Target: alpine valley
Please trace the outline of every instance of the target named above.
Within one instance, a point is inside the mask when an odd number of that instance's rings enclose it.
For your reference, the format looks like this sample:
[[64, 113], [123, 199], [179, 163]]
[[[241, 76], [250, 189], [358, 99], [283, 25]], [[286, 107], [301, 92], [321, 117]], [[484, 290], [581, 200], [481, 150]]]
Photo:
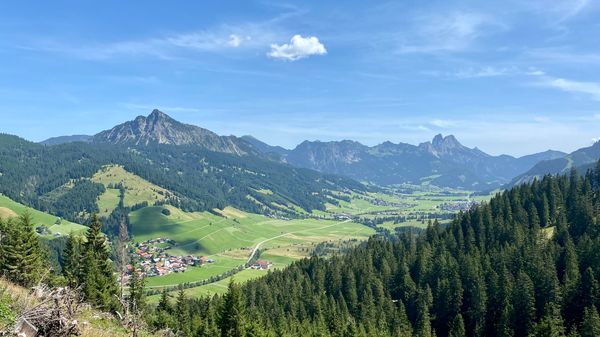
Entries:
[[[129, 292], [147, 305], [146, 329], [148, 334], [164, 329], [188, 335], [215, 336], [220, 317], [210, 311], [230, 309], [233, 296], [236, 310], [248, 309], [244, 317], [260, 320], [262, 324], [243, 323], [243, 328], [263, 336], [282, 328], [289, 336], [371, 336], [377, 331], [387, 336], [431, 336], [417, 331], [438, 331], [444, 336], [462, 336], [461, 328], [484, 334], [497, 328], [480, 316], [487, 310], [495, 319], [502, 319], [502, 284], [517, 283], [510, 296], [531, 298], [532, 278], [555, 271], [544, 270], [538, 260], [532, 262], [537, 274], [525, 275], [524, 267], [494, 271], [489, 260], [480, 261], [479, 252], [487, 252], [507, 264], [502, 251], [510, 238], [520, 247], [509, 256], [527, 260], [526, 250], [540, 251], [567, 249], [569, 241], [545, 247], [540, 241], [558, 235], [583, 239], [591, 229], [584, 223], [568, 229], [565, 225], [587, 215], [575, 195], [595, 192], [598, 171], [589, 171], [600, 157], [597, 144], [568, 154], [551, 150], [517, 158], [507, 155], [493, 156], [461, 144], [454, 136], [436, 135], [433, 140], [416, 145], [386, 142], [371, 147], [349, 140], [331, 142], [305, 141], [292, 149], [269, 145], [251, 136], [222, 136], [203, 128], [179, 122], [157, 109], [148, 114], [93, 135], [58, 136], [36, 144], [14, 135], [0, 134], [0, 234], [5, 236], [0, 264], [9, 277], [3, 287], [31, 286], [40, 280], [33, 271], [44, 260], [53, 265], [52, 283], [84, 287], [82, 295], [95, 310], [118, 311], [120, 307], [113, 277], [129, 284]], [[513, 310], [514, 320], [521, 318], [520, 310], [539, 310], [541, 316], [554, 313], [543, 309], [552, 304], [555, 284], [539, 290], [540, 301]], [[574, 312], [564, 316], [570, 323], [590, 310], [573, 302]], [[449, 298], [456, 302], [463, 293], [469, 299], [462, 315], [459, 303], [441, 304]], [[498, 288], [485, 291], [479, 287], [488, 276]], [[201, 324], [177, 320], [178, 315], [201, 317]], [[319, 311], [331, 316], [338, 323], [324, 324]], [[385, 308], [376, 329], [375, 307]], [[462, 285], [458, 273], [459, 263], [466, 265]], [[93, 260], [92, 268], [80, 264], [79, 259]], [[92, 311], [92, 328], [100, 325]], [[38, 246], [46, 253], [29, 253]], [[176, 306], [168, 299], [177, 295]], [[424, 317], [431, 310], [437, 315]], [[268, 312], [277, 306], [274, 316]]]

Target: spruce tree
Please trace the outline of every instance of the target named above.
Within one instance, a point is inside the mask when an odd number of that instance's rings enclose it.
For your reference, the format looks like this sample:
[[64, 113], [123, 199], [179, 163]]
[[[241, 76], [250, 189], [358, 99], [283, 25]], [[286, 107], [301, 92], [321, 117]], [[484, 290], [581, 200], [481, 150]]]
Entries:
[[96, 214], [92, 215], [92, 221], [86, 235], [86, 241], [84, 245], [84, 249], [83, 260], [84, 264], [83, 269], [83, 292], [86, 299], [89, 303], [105, 310], [111, 310], [116, 308], [117, 285], [110, 259], [110, 254], [107, 248], [106, 240], [105, 236], [101, 233], [101, 224]]
[[145, 282], [144, 277], [140, 275], [134, 266], [128, 284], [128, 288], [129, 292], [127, 297], [127, 301], [129, 306], [129, 310], [132, 311], [138, 310], [143, 311], [145, 304]]
[[62, 272], [68, 283], [73, 288], [78, 287], [83, 281], [83, 271], [82, 258], [83, 242], [80, 236], [71, 233], [68, 238], [66, 244], [62, 257]]
[[600, 336], [600, 317], [595, 307], [594, 306], [590, 306], [584, 309], [583, 319], [581, 323], [580, 333], [581, 337], [596, 337]]
[[45, 255], [33, 226], [32, 219], [30, 213], [26, 210], [23, 214], [16, 219], [11, 219], [8, 223], [3, 226], [4, 230], [2, 236], [2, 265], [0, 266], [3, 272], [9, 280], [26, 287], [30, 287], [42, 279], [42, 277], [50, 272], [44, 265]]
[[466, 335], [464, 323], [463, 319], [461, 314], [457, 314], [453, 321], [451, 322], [448, 337], [465, 337]]
[[550, 308], [545, 309], [546, 313], [539, 322], [535, 324], [528, 336], [529, 337], [565, 337], [565, 329], [563, 321], [560, 315], [559, 307], [555, 305], [551, 305]]
[[221, 337], [244, 337], [244, 327], [245, 323], [244, 316], [244, 309], [242, 293], [238, 285], [236, 285], [232, 280], [229, 284], [228, 291], [223, 300], [223, 304], [220, 311], [219, 320], [219, 325], [221, 332]]

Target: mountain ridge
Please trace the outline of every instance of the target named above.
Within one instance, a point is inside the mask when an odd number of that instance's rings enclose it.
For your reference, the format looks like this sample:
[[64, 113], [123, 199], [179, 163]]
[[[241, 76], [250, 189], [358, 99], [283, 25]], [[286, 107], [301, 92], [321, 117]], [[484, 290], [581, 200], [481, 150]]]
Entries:
[[[433, 184], [438, 186], [476, 190], [486, 190], [503, 186], [533, 167], [541, 161], [560, 159], [568, 154], [562, 152], [550, 150], [516, 158], [509, 155], [490, 155], [476, 147], [472, 148], [465, 146], [453, 135], [436, 134], [432, 140], [416, 145], [386, 141], [374, 146], [368, 146], [353, 140], [327, 141], [304, 141], [292, 149], [270, 145], [252, 136], [221, 136], [207, 129], [197, 126], [179, 122], [158, 109], [154, 109], [148, 116], [138, 116], [134, 119], [100, 132], [89, 139], [90, 143], [135, 146], [154, 146], [158, 145], [195, 146], [206, 150], [242, 156], [255, 156], [296, 167], [310, 169], [324, 173], [344, 176], [355, 180], [383, 186], [402, 184]], [[67, 137], [62, 137], [64, 142], [74, 141]]]
[[249, 153], [250, 149], [245, 142], [240, 141], [237, 137], [229, 136], [220, 136], [209, 130], [194, 125], [182, 123], [172, 118], [158, 109], [154, 109], [148, 116], [137, 116], [134, 120], [125, 122], [114, 127], [108, 130], [103, 131], [93, 136], [92, 142], [97, 143], [136, 145], [148, 146], [149, 145], [196, 145], [211, 151], [227, 153], [238, 155], [245, 155]]
[[583, 173], [600, 159], [600, 141], [599, 141], [590, 146], [578, 149], [561, 158], [550, 160], [539, 161], [532, 168], [520, 175], [514, 178], [511, 182], [507, 184], [507, 187], [514, 186], [520, 183], [531, 181], [534, 179], [539, 178], [547, 174], [565, 174], [569, 170], [573, 168], [577, 169]]
[[[424, 182], [444, 186], [479, 190], [498, 187], [508, 182], [516, 176], [528, 170], [539, 161], [559, 158], [567, 154], [562, 152], [549, 150], [517, 158], [509, 155], [494, 156], [486, 153], [477, 148], [469, 148], [461, 144], [455, 136], [438, 134], [432, 140], [415, 145], [387, 141], [374, 146], [368, 146], [355, 141], [347, 140], [322, 142], [318, 141], [304, 141], [291, 150], [277, 152], [283, 161], [292, 165], [316, 170], [321, 172], [344, 175], [357, 180], [383, 185], [390, 185], [406, 183], [420, 184]], [[262, 142], [261, 151], [275, 151], [274, 147]]]

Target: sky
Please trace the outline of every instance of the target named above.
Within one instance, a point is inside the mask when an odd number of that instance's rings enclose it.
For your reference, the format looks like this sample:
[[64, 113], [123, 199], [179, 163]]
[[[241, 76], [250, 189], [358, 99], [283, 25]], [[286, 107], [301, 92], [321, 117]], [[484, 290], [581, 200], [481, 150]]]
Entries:
[[491, 154], [525, 155], [551, 148], [568, 152], [592, 144], [600, 135], [600, 6], [599, 0], [387, 1], [252, 1], [54, 1], [0, 1], [0, 131], [38, 142], [52, 136], [95, 133], [159, 108], [177, 120], [209, 129], [221, 135], [251, 135], [271, 144], [292, 148], [304, 140], [356, 140], [370, 146], [387, 141], [417, 144], [431, 139], [436, 134], [454, 134], [465, 146], [477, 147]]

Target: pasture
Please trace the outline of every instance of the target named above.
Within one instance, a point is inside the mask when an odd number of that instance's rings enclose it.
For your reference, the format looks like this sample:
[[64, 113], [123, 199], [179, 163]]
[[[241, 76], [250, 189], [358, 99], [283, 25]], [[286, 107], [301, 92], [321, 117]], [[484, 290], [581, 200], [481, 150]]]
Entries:
[[16, 202], [1, 194], [0, 195], [0, 217], [7, 218], [17, 216], [28, 210], [32, 216], [35, 227], [46, 226], [50, 232], [50, 234], [54, 234], [58, 233], [62, 235], [67, 235], [72, 232], [79, 233], [87, 230], [87, 227], [62, 219], [57, 223], [58, 217], [28, 207], [22, 204]]

